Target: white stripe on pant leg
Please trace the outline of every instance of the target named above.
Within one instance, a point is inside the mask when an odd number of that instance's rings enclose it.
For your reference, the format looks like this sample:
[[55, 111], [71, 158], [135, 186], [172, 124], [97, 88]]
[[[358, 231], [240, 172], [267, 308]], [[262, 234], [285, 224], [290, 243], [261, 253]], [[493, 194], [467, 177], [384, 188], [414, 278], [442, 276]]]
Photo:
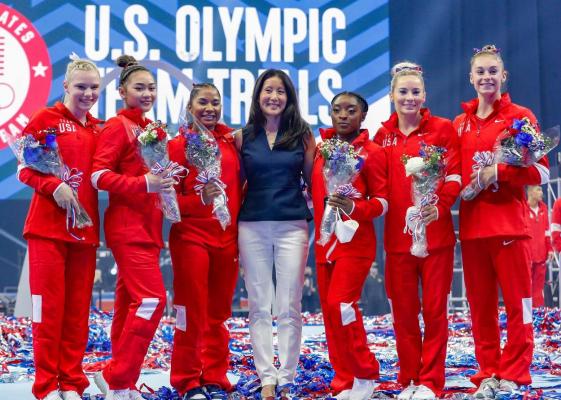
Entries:
[[522, 298], [522, 304], [523, 320], [523, 324], [527, 324], [532, 323], [532, 299], [531, 297], [529, 298]]
[[354, 308], [353, 307], [353, 303], [346, 303], [342, 302], [341, 304], [340, 302], [340, 308], [342, 324], [344, 326], [348, 325], [351, 323], [356, 321], [356, 313]]
[[390, 322], [393, 323], [394, 323], [394, 317], [393, 306], [391, 298], [388, 298], [388, 301], [390, 309]]
[[159, 303], [159, 299], [157, 298], [143, 298], [141, 304], [137, 310], [136, 315], [138, 317], [148, 320], [150, 320], [153, 314]]
[[40, 295], [32, 295], [32, 322], [37, 323], [41, 323], [42, 321], [42, 296]]
[[175, 328], [182, 331], [186, 331], [187, 324], [186, 317], [186, 307], [181, 305], [175, 305], [173, 306], [176, 311], [176, 319]]

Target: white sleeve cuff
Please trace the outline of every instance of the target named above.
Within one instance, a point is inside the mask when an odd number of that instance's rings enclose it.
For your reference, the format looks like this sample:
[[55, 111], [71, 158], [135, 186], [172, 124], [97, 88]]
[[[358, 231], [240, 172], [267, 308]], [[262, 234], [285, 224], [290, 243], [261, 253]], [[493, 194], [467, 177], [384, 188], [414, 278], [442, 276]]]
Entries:
[[461, 175], [457, 174], [450, 174], [445, 177], [445, 182], [456, 182], [460, 184], [460, 185], [462, 184]]
[[92, 185], [95, 189], [99, 190], [98, 185], [98, 181], [101, 175], [106, 172], [111, 170], [107, 169], [101, 169], [103, 170], [96, 171], [92, 173], [91, 177], [91, 181]]
[[386, 199], [378, 197], [375, 198], [382, 204], [383, 210], [381, 216], [383, 216], [387, 213], [388, 209], [388, 202]]
[[541, 164], [537, 163], [534, 164], [540, 176], [540, 184], [543, 185], [548, 183], [550, 178], [550, 174], [549, 169], [545, 166]]
[[19, 164], [17, 168], [16, 177], [17, 180], [21, 182], [20, 177], [20, 172], [25, 168], [27, 167], [21, 164]]

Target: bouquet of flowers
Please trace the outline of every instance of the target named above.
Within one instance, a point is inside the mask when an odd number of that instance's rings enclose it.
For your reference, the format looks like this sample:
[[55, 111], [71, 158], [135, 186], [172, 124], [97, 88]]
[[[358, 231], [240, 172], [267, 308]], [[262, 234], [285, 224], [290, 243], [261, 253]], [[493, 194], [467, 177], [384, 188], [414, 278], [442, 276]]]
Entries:
[[[168, 138], [167, 134], [166, 125], [160, 121], [156, 121], [149, 124], [137, 134], [137, 139], [140, 145], [140, 152], [145, 164], [150, 170], [152, 174], [161, 176], [164, 178], [173, 178], [177, 184], [180, 179], [188, 174], [188, 170], [184, 167], [174, 162], [170, 162], [167, 153], [167, 142]], [[163, 212], [164, 217], [173, 223], [181, 221], [181, 216], [175, 191], [159, 192], [160, 202], [160, 206]]]
[[[365, 157], [349, 143], [336, 138], [332, 138], [326, 140], [319, 145], [319, 154], [324, 158], [323, 175], [328, 195], [337, 194], [343, 195], [350, 198], [360, 198], [361, 194], [353, 187], [352, 183], [362, 168], [364, 164]], [[324, 246], [328, 243], [334, 231], [337, 220], [340, 219], [339, 210], [335, 210], [331, 206], [326, 205], [322, 218], [320, 229], [320, 237], [317, 243]]]
[[54, 127], [32, 133], [25, 133], [14, 142], [10, 144], [20, 164], [20, 168], [27, 167], [42, 173], [56, 176], [73, 189], [78, 205], [78, 210], [73, 207], [67, 210], [66, 228], [70, 235], [78, 240], [83, 240], [83, 238], [76, 236], [71, 230], [76, 228], [81, 229], [87, 227], [93, 226], [92, 220], [78, 200], [77, 195], [78, 188], [81, 183], [83, 173], [75, 168], [70, 168], [64, 164], [61, 157], [56, 139], [57, 130]]
[[196, 192], [200, 195], [202, 200], [202, 190], [207, 183], [212, 182], [221, 190], [221, 194], [213, 199], [213, 212], [214, 216], [219, 222], [224, 231], [231, 223], [231, 216], [228, 207], [228, 198], [225, 191], [226, 185], [221, 180], [221, 154], [217, 143], [214, 137], [205, 126], [200, 123], [188, 110], [184, 120], [178, 131], [186, 138], [186, 157], [190, 164], [196, 167], [198, 174], [196, 179], [199, 183], [194, 188]]
[[412, 196], [414, 205], [408, 208], [406, 213], [404, 233], [409, 232], [412, 236], [412, 244], [409, 252], [416, 257], [424, 258], [428, 255], [427, 248], [426, 226], [421, 213], [423, 208], [430, 205], [435, 206], [439, 200], [436, 191], [439, 185], [444, 178], [445, 158], [446, 149], [442, 147], [431, 145], [421, 142], [420, 148], [418, 156], [414, 156], [402, 155], [402, 161], [405, 166], [406, 176], [412, 176]]
[[[488, 151], [484, 152], [476, 152], [473, 158], [475, 162], [473, 170], [478, 172], [484, 167], [500, 163], [521, 167], [528, 167], [533, 165], [559, 144], [560, 132], [559, 126], [554, 127], [542, 132], [535, 126], [530, 121], [526, 116], [520, 120], [514, 119], [513, 124], [497, 137], [493, 152]], [[464, 200], [468, 201], [473, 199], [484, 189], [479, 182], [479, 172], [476, 179], [475, 179], [463, 189], [461, 195]], [[498, 190], [498, 185], [494, 182], [493, 187], [494, 191]]]

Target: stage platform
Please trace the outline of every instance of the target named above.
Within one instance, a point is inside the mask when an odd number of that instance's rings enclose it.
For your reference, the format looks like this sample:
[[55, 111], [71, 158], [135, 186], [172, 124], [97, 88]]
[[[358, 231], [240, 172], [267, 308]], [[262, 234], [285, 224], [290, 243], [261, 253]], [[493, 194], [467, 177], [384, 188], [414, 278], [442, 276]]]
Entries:
[[[509, 398], [532, 399], [561, 399], [561, 313], [558, 309], [542, 310], [534, 310], [535, 349], [532, 370], [533, 384], [522, 388], [518, 396]], [[31, 388], [33, 376], [30, 323], [28, 319], [17, 319], [9, 317], [0, 317], [0, 367], [0, 400], [32, 400]], [[305, 324], [300, 362], [296, 382], [296, 394], [298, 398], [330, 398], [329, 383], [333, 374], [327, 358], [327, 351], [321, 314], [303, 314]], [[474, 388], [468, 379], [476, 370], [469, 318], [464, 312], [450, 316], [450, 335], [446, 365], [446, 385], [445, 398], [468, 399]], [[177, 399], [169, 385], [169, 369], [173, 331], [173, 319], [167, 317], [161, 323], [145, 361], [143, 372], [138, 383], [146, 399]], [[246, 318], [232, 318], [228, 323], [231, 330], [231, 372], [228, 376], [237, 389], [230, 395], [232, 399], [257, 398], [259, 384], [254, 370]], [[371, 350], [376, 354], [381, 366], [381, 386], [373, 397], [386, 398], [395, 396], [401, 388], [395, 383], [398, 367], [394, 336], [389, 315], [385, 316], [364, 318]], [[90, 321], [90, 335], [87, 354], [84, 360], [84, 368], [90, 376], [103, 367], [110, 355], [109, 335], [111, 315], [93, 310]], [[85, 399], [104, 399], [93, 383], [86, 391]], [[500, 319], [503, 329], [506, 323], [506, 315], [501, 311]]]

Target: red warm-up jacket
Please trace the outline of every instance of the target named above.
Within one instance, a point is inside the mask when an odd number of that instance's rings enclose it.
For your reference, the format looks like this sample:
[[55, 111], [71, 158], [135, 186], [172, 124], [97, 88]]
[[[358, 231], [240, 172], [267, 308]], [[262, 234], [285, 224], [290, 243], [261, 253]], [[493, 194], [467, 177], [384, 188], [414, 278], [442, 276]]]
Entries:
[[178, 235], [182, 240], [200, 242], [216, 247], [225, 247], [233, 243], [237, 243], [237, 219], [241, 205], [241, 195], [240, 164], [237, 150], [231, 133], [232, 129], [222, 124], [217, 124], [215, 130], [211, 132], [217, 141], [221, 155], [221, 180], [226, 185], [225, 190], [228, 200], [228, 206], [232, 223], [224, 231], [212, 214], [213, 204], [204, 205], [199, 194], [195, 191], [194, 186], [200, 183], [196, 179], [199, 171], [186, 160], [186, 138], [180, 134], [168, 143], [169, 159], [187, 168], [189, 172], [186, 178], [182, 178], [179, 184], [175, 186], [182, 218], [181, 222], [174, 224], [171, 229], [170, 235]]
[[[103, 121], [93, 118], [88, 112], [84, 126], [62, 103], [58, 102], [52, 107], [44, 108], [35, 113], [23, 133], [32, 133], [49, 128], [57, 128], [56, 138], [62, 160], [70, 169], [74, 168], [83, 173], [81, 182], [78, 188], [78, 198], [93, 222], [93, 226], [82, 229], [71, 230], [76, 236], [85, 238], [79, 243], [98, 245], [99, 241], [99, 224], [97, 191], [92, 185], [90, 181], [92, 170], [92, 160], [95, 149], [98, 133], [98, 125]], [[66, 211], [58, 206], [53, 197], [53, 193], [62, 182], [59, 178], [52, 175], [43, 174], [31, 168], [19, 166], [18, 171], [18, 179], [35, 190], [32, 198], [23, 233], [25, 238], [33, 237], [40, 237], [64, 241], [77, 242], [66, 230]]]
[[548, 212], [547, 206], [542, 200], [538, 204], [538, 211], [536, 215], [533, 210], [528, 207], [529, 214], [530, 230], [532, 238], [531, 243], [531, 260], [535, 263], [546, 262], [548, 254], [552, 249], [550, 234]]
[[142, 119], [142, 113], [140, 109], [124, 109], [119, 111], [117, 116], [108, 120], [100, 135], [94, 158], [92, 182], [95, 187], [109, 192], [109, 205], [105, 214], [104, 224], [106, 239], [109, 247], [124, 243], [134, 243], [152, 245], [163, 247], [162, 234], [162, 227], [163, 215], [158, 206], [158, 193], [147, 193], [147, 182], [144, 175], [149, 172], [140, 154], [139, 143], [136, 136], [139, 130], [151, 123], [149, 119]]
[[[354, 199], [354, 208], [349, 217], [358, 222], [359, 226], [352, 240], [347, 243], [339, 243], [334, 233], [329, 241], [324, 247], [316, 243], [320, 236], [320, 229], [322, 217], [324, 211], [327, 194], [323, 173], [324, 160], [317, 149], [312, 171], [312, 199], [314, 207], [315, 233], [316, 237], [315, 252], [317, 264], [336, 261], [339, 257], [362, 257], [374, 259], [376, 248], [376, 237], [373, 224], [374, 218], [385, 214], [388, 208], [387, 198], [386, 175], [387, 166], [386, 159], [383, 149], [371, 141], [367, 130], [362, 130], [352, 143], [356, 150], [362, 149], [366, 156], [365, 162], [360, 172], [353, 182], [353, 186], [363, 195], [360, 199]], [[336, 132], [332, 127], [328, 129], [320, 129], [320, 133], [323, 140], [329, 139], [335, 136]], [[342, 213], [342, 220], [348, 220], [346, 216]]]
[[561, 197], [555, 201], [553, 206], [551, 224], [551, 228], [550, 228], [552, 244], [556, 252], [561, 252]]
[[438, 210], [438, 219], [427, 225], [427, 235], [428, 251], [444, 247], [454, 245], [456, 241], [450, 209], [456, 200], [460, 191], [461, 184], [459, 152], [457, 136], [450, 120], [431, 115], [429, 109], [422, 109], [419, 127], [407, 136], [402, 133], [399, 129], [397, 113], [393, 113], [388, 121], [384, 122], [373, 140], [384, 148], [389, 163], [388, 184], [388, 196], [389, 204], [388, 213], [385, 219], [385, 232], [384, 236], [386, 251], [392, 253], [409, 253], [412, 242], [412, 236], [404, 231], [406, 210], [413, 205], [412, 192], [412, 177], [405, 176], [405, 169], [402, 159], [402, 155], [419, 156], [421, 142], [446, 148], [445, 158], [446, 162], [444, 180], [440, 185], [436, 192], [438, 199], [436, 206]]
[[[524, 185], [540, 185], [549, 182], [549, 165], [547, 157], [543, 157], [535, 165], [528, 167], [519, 167], [503, 164], [497, 164], [497, 175], [498, 191], [492, 185], [470, 201], [461, 200], [460, 209], [460, 240], [478, 239], [492, 237], [530, 237], [530, 233], [527, 204], [524, 189]], [[493, 111], [486, 119], [477, 118], [478, 99], [474, 99], [461, 105], [465, 112], [454, 119], [454, 126], [460, 138], [462, 174], [462, 182], [464, 186], [469, 185], [474, 163], [473, 157], [476, 152], [489, 151], [493, 152], [497, 137], [506, 129], [512, 126], [513, 120], [528, 117], [532, 123], [536, 125], [536, 119], [534, 115], [529, 109], [512, 103], [509, 95], [505, 93], [495, 102]]]

